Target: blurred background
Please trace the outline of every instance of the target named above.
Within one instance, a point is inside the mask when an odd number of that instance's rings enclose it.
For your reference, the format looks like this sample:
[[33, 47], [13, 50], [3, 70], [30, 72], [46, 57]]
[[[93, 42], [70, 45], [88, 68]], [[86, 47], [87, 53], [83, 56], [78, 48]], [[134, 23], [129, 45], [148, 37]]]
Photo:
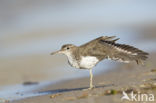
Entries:
[[[100, 36], [112, 36], [114, 35], [120, 38], [119, 43], [124, 43], [132, 45], [144, 50], [150, 53], [155, 52], [156, 48], [156, 0], [89, 0], [25, 0], [0, 0], [0, 87], [11, 85], [20, 84], [27, 81], [37, 82], [61, 80], [67, 78], [73, 78], [83, 76], [89, 76], [88, 71], [84, 70], [78, 70], [69, 66], [67, 62], [67, 57], [60, 55], [51, 56], [50, 53], [59, 49], [60, 49], [63, 44], [67, 44], [71, 43], [76, 45], [80, 45]], [[94, 68], [94, 73], [97, 73], [106, 70], [110, 68], [110, 64], [116, 65], [117, 64], [108, 61], [104, 61]]]

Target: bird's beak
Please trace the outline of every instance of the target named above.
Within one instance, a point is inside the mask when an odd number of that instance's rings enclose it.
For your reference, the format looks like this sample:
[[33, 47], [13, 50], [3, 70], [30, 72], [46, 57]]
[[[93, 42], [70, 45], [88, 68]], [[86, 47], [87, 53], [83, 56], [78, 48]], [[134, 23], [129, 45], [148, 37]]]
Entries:
[[52, 52], [51, 55], [53, 55], [58, 54], [63, 52], [60, 50], [58, 51]]

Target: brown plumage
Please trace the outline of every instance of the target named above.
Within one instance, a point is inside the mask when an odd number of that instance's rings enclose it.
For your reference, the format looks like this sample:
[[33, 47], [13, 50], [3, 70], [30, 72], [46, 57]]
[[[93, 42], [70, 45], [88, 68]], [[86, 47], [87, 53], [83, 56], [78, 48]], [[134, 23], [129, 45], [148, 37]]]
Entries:
[[[99, 60], [106, 59], [110, 59], [119, 61], [124, 62], [136, 61], [138, 65], [139, 64], [143, 64], [143, 60], [144, 62], [147, 58], [148, 53], [147, 53], [132, 46], [127, 45], [123, 44], [119, 44], [115, 42], [118, 40], [119, 40], [119, 38], [115, 39], [115, 36], [107, 37], [108, 36], [104, 36], [100, 37], [85, 44], [79, 47], [82, 48], [83, 48], [81, 52], [82, 54], [87, 56], [88, 54], [94, 56], [98, 57]], [[86, 46], [90, 48], [85, 48]]]

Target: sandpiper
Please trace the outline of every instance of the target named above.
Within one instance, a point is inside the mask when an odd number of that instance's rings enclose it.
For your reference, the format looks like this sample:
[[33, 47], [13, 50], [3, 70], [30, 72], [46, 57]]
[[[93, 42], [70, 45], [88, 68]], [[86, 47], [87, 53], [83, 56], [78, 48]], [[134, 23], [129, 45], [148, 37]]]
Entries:
[[137, 64], [143, 64], [144, 62], [148, 57], [146, 56], [149, 54], [132, 46], [121, 44], [116, 43], [117, 39], [118, 40], [120, 39], [115, 37], [117, 36], [102, 36], [100, 37], [95, 39], [87, 43], [80, 46], [76, 46], [72, 44], [67, 44], [62, 46], [62, 48], [58, 51], [51, 53], [52, 55], [57, 53], [66, 55], [68, 59], [68, 63], [73, 67], [80, 69], [88, 69], [90, 72], [90, 85], [89, 89], [91, 89], [94, 87], [92, 82], [93, 78], [92, 68], [98, 64], [101, 61], [105, 59], [109, 59], [121, 62], [128, 63], [132, 61], [136, 61]]

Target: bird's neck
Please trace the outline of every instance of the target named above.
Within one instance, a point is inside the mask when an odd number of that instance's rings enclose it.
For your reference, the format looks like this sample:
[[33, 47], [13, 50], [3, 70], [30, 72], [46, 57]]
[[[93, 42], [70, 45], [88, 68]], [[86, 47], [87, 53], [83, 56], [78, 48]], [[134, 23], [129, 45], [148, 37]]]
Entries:
[[72, 52], [68, 52], [67, 54], [66, 52], [66, 55], [69, 61], [74, 60], [72, 59], [76, 59], [75, 58]]
[[79, 63], [77, 62], [79, 62], [76, 58], [76, 54], [75, 56], [73, 51], [71, 52], [66, 53], [66, 55], [68, 59], [70, 65], [76, 68], [79, 68]]

